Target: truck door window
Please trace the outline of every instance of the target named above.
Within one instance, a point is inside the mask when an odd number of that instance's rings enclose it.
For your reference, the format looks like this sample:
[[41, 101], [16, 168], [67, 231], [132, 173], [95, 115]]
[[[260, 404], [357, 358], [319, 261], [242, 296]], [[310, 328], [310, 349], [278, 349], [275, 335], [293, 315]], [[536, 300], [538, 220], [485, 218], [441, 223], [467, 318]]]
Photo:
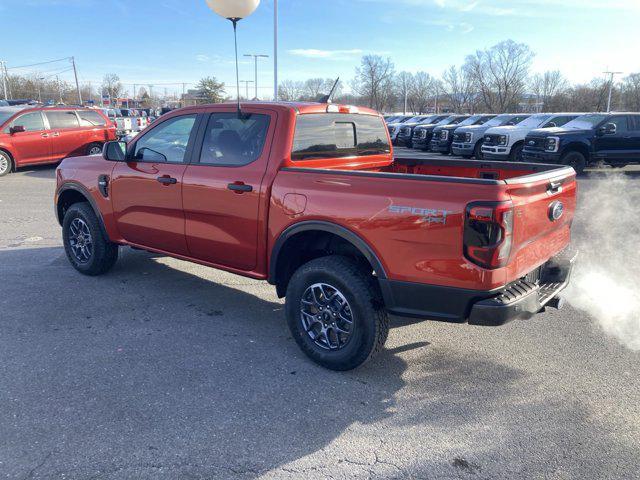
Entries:
[[244, 114], [242, 119], [235, 113], [212, 113], [208, 121], [199, 160], [200, 164], [223, 166], [242, 166], [253, 162], [260, 157], [265, 143], [270, 120], [269, 114]]
[[9, 126], [5, 129], [5, 133], [8, 133], [10, 128], [16, 126], [23, 126], [26, 131], [41, 131], [45, 129], [43, 119], [41, 114], [39, 111], [27, 113], [18, 117], [11, 122]]
[[79, 127], [79, 123], [77, 115], [74, 111], [46, 111], [45, 114], [48, 120], [51, 129], [60, 129], [75, 128]]
[[630, 116], [629, 117], [629, 129], [632, 131], [640, 131], [640, 116], [636, 115], [632, 115]]
[[385, 125], [380, 117], [367, 115], [330, 113], [300, 115], [297, 117], [292, 154], [292, 159], [296, 161], [326, 158], [339, 158], [386, 153], [390, 152]]
[[181, 163], [185, 161], [186, 152], [196, 119], [196, 114], [174, 117], [160, 124], [142, 136], [135, 144], [134, 160], [139, 161], [159, 163], [160, 162]]
[[618, 134], [629, 131], [628, 130], [627, 116], [617, 116], [609, 119], [604, 123], [612, 123], [616, 125], [616, 134]]

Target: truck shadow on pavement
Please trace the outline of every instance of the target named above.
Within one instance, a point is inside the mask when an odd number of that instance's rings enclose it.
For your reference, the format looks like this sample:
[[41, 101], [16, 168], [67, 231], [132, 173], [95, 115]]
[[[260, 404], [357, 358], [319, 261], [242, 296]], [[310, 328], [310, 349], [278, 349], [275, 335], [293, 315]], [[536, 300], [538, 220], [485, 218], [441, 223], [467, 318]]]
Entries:
[[567, 458], [577, 449], [582, 460], [565, 471], [572, 478], [599, 478], [610, 469], [621, 452], [633, 458], [634, 450], [612, 439], [606, 427], [593, 420], [578, 400], [547, 396], [525, 371], [482, 356], [466, 356], [462, 344], [459, 352], [419, 342], [395, 346], [392, 333], [388, 348], [361, 369], [340, 373], [323, 370], [306, 359], [290, 336], [284, 320], [283, 305], [267, 285], [213, 270], [144, 253], [126, 251], [112, 272], [100, 278], [82, 277], [69, 266], [61, 248], [0, 251], [0, 275], [7, 279], [0, 323], [0, 362], [5, 366], [0, 382], [0, 455], [10, 478], [100, 478], [288, 478], [342, 476], [396, 478], [500, 478], [525, 478], [529, 474], [561, 476]]

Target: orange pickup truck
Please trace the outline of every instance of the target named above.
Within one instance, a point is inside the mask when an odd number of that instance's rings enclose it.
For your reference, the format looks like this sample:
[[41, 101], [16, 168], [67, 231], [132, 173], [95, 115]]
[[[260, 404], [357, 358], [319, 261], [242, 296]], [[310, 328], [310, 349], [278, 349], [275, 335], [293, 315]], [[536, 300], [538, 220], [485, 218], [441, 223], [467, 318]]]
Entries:
[[77, 270], [88, 275], [103, 274], [115, 264], [120, 246], [128, 245], [271, 282], [280, 297], [286, 297], [286, 317], [294, 339], [310, 358], [329, 369], [344, 370], [359, 366], [384, 345], [389, 329], [388, 314], [479, 325], [499, 325], [514, 319], [527, 319], [548, 306], [560, 307], [559, 292], [567, 285], [574, 256], [570, 251], [570, 230], [576, 204], [576, 172], [566, 166], [483, 161], [395, 159], [382, 116], [371, 110], [333, 103], [244, 103], [240, 114], [233, 103], [190, 107], [170, 112], [129, 143], [107, 142], [103, 155], [65, 159], [58, 168], [55, 205], [68, 259]]

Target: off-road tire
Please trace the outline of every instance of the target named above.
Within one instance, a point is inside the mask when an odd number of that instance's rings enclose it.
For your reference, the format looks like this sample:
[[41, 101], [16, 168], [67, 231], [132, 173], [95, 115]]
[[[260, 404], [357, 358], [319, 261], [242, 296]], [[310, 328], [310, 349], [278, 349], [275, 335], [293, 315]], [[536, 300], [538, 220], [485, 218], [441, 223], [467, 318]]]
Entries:
[[[316, 363], [331, 370], [343, 371], [353, 369], [361, 365], [382, 349], [387, 338], [389, 329], [388, 315], [384, 307], [376, 280], [367, 269], [348, 257], [333, 255], [312, 260], [298, 268], [288, 284], [285, 309], [288, 325], [293, 337], [303, 352]], [[338, 350], [327, 350], [318, 346], [303, 327], [301, 311], [302, 297], [309, 287], [318, 283], [324, 283], [335, 287], [346, 299], [351, 310], [353, 323], [351, 336], [346, 344]]]
[[[118, 257], [118, 245], [111, 242], [107, 239], [102, 229], [98, 218], [90, 205], [85, 202], [73, 204], [66, 212], [63, 221], [63, 243], [67, 257], [74, 268], [81, 273], [90, 276], [95, 276], [103, 274], [110, 270], [116, 262]], [[80, 219], [87, 227], [91, 237], [92, 249], [92, 253], [87, 261], [83, 262], [79, 260], [72, 247], [71, 242], [72, 233], [71, 228], [72, 223], [76, 218]]]
[[586, 160], [585, 156], [581, 153], [577, 151], [569, 152], [563, 156], [561, 161], [563, 165], [571, 166], [576, 172], [579, 175], [583, 174], [586, 166]]
[[0, 177], [4, 176], [10, 173], [13, 169], [13, 160], [7, 152], [0, 150]]

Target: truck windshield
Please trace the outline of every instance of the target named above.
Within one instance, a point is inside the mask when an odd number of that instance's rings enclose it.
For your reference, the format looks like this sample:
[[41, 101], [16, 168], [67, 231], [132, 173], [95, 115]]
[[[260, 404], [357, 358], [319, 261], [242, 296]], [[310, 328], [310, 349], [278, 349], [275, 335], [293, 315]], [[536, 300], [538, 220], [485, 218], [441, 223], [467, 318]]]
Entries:
[[450, 116], [436, 123], [436, 126], [445, 125], [447, 125], [451, 123], [451, 121], [455, 118], [452, 116]]
[[424, 118], [418, 123], [421, 124], [429, 124], [433, 122], [437, 117], [433, 116], [428, 117]]
[[482, 115], [474, 115], [464, 120], [457, 125], [462, 126], [466, 126], [473, 125], [483, 117]]
[[565, 124], [562, 128], [567, 129], [592, 129], [607, 117], [606, 115], [598, 114], [589, 114], [587, 115], [583, 115]]
[[539, 126], [552, 117], [552, 115], [544, 114], [537, 114], [539, 115], [534, 115], [528, 118], [517, 124], [518, 127], [534, 128]]

